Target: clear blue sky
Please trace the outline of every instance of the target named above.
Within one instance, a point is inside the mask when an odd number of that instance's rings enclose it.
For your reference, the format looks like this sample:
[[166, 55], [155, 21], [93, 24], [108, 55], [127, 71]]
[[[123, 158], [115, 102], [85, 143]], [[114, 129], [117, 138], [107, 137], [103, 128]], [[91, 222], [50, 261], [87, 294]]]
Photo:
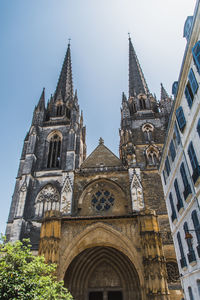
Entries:
[[74, 85], [78, 92], [80, 106], [84, 113], [84, 119], [87, 129], [87, 136], [88, 154], [97, 146], [99, 137], [103, 137], [106, 145], [118, 155], [121, 95], [123, 91], [127, 94], [128, 88], [128, 32], [131, 33], [132, 40], [150, 90], [160, 98], [160, 83], [162, 82], [170, 95], [171, 93], [171, 85], [178, 77], [186, 42], [182, 36], [184, 23], [187, 16], [193, 14], [196, 0], [190, 0], [83, 0], [0, 0], [0, 53], [1, 129], [0, 166], [1, 164], [0, 232], [4, 232], [13, 191], [24, 138], [30, 126], [34, 107], [38, 101], [43, 87], [46, 87], [46, 101], [55, 89], [69, 38], [71, 39], [72, 62]]

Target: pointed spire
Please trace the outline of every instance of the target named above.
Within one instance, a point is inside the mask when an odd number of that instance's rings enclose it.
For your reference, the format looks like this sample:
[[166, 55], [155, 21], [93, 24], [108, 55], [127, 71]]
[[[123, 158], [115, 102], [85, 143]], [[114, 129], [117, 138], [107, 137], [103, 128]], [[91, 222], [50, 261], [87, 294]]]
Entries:
[[42, 110], [46, 109], [45, 108], [45, 89], [44, 87], [38, 103], [37, 108], [37, 109]]
[[73, 86], [72, 71], [71, 60], [71, 56], [70, 43], [68, 43], [68, 46], [66, 54], [64, 60], [62, 68], [60, 75], [55, 93], [55, 100], [56, 100], [59, 94], [60, 92], [64, 100], [68, 98], [70, 95], [72, 98], [73, 94]]
[[127, 101], [127, 99], [125, 93], [123, 91], [122, 96], [122, 103]]
[[163, 100], [167, 98], [169, 98], [169, 96], [164, 87], [163, 86], [162, 82], [161, 84], [161, 99], [163, 99]]
[[81, 128], [83, 125], [83, 111], [81, 110], [80, 123]]
[[132, 97], [139, 94], [140, 93], [149, 94], [149, 90], [141, 68], [136, 54], [131, 41], [130, 34], [129, 37], [129, 97]]

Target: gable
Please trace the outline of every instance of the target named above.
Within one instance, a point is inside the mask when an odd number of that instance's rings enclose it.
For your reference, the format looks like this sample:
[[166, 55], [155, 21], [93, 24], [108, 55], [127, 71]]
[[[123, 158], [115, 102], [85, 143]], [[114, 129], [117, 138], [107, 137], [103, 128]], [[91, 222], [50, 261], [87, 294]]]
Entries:
[[95, 150], [90, 154], [86, 160], [82, 163], [81, 168], [82, 169], [86, 168], [90, 168], [107, 167], [111, 167], [122, 166], [122, 163], [120, 159], [113, 153], [103, 144], [99, 144]]

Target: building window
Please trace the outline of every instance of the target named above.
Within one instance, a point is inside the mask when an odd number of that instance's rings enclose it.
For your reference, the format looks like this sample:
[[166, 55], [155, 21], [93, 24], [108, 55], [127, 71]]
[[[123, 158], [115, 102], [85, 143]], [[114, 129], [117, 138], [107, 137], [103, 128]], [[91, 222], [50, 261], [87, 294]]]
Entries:
[[200, 225], [196, 210], [195, 209], [192, 213], [192, 219], [195, 231], [196, 237], [199, 245], [200, 243]]
[[176, 123], [175, 121], [174, 130], [176, 138], [176, 141], [179, 146], [180, 143], [180, 136], [178, 128]]
[[173, 162], [176, 156], [176, 151], [174, 145], [173, 140], [171, 140], [169, 150], [170, 148], [170, 152], [171, 156]]
[[154, 126], [152, 124], [148, 123], [147, 123], [142, 126], [142, 130], [144, 133], [145, 141], [148, 142], [152, 140], [152, 133], [154, 130]]
[[171, 170], [169, 162], [168, 155], [165, 161], [165, 166], [168, 177], [169, 175]]
[[184, 163], [182, 163], [180, 167], [180, 171], [184, 187], [184, 192], [183, 192], [185, 200], [186, 200], [188, 196], [191, 192], [191, 188], [189, 184], [185, 169]]
[[[196, 257], [195, 253], [193, 249], [192, 242], [192, 237], [190, 238], [191, 237], [187, 237], [186, 241], [188, 246], [188, 252], [189, 250], [188, 255], [187, 253], [189, 263], [191, 263], [195, 261], [196, 261]], [[185, 234], [189, 233], [188, 225], [187, 222], [185, 222], [183, 227], [184, 229]]]
[[197, 131], [200, 138], [200, 120], [199, 118], [197, 126]]
[[192, 177], [193, 179], [193, 181], [195, 184], [200, 175], [200, 166], [199, 166], [195, 151], [193, 145], [193, 144], [191, 141], [188, 148], [188, 153], [190, 160], [193, 171]]
[[191, 68], [188, 76], [189, 80], [186, 86], [185, 90], [185, 94], [188, 104], [189, 107], [191, 108], [193, 102], [194, 96], [196, 93], [198, 88], [198, 84], [193, 71]]
[[49, 151], [48, 155], [47, 168], [58, 168], [60, 167], [61, 149], [61, 139], [59, 135], [55, 134], [54, 134], [50, 140], [49, 145]]
[[51, 210], [60, 210], [60, 196], [57, 190], [53, 185], [49, 184], [46, 185], [46, 186], [42, 188], [42, 189], [37, 196], [35, 202], [35, 213], [36, 217], [43, 217], [45, 212]]
[[186, 123], [186, 122], [183, 110], [181, 106], [176, 110], [176, 116], [179, 127], [181, 131], [182, 133], [185, 127]]
[[58, 105], [57, 108], [56, 112], [57, 116], [61, 116], [62, 114], [62, 105]]
[[184, 26], [184, 30], [183, 35], [186, 39], [188, 42], [190, 34], [192, 25], [193, 17], [194, 16], [188, 16], [185, 22]]
[[172, 212], [171, 217], [172, 222], [176, 219], [177, 219], [176, 213], [173, 200], [171, 192], [169, 196], [169, 197], [171, 209]]
[[178, 87], [178, 81], [175, 81], [172, 86], [172, 93], [174, 96], [175, 97], [177, 93]]
[[163, 172], [163, 175], [164, 183], [166, 184], [165, 171], [163, 170], [162, 174]]
[[177, 179], [175, 179], [174, 184], [176, 194], [177, 200], [177, 210], [180, 211], [180, 210], [183, 206], [183, 202], [181, 197], [178, 184]]
[[197, 68], [197, 69], [200, 74], [200, 41], [198, 41], [192, 49], [193, 58]]
[[188, 290], [190, 300], [194, 300], [192, 289], [189, 285]]
[[179, 247], [180, 254], [181, 258], [180, 260], [181, 268], [183, 268], [187, 266], [187, 263], [185, 257], [182, 243], [180, 233], [179, 231], [177, 234], [177, 239]]
[[142, 110], [146, 109], [146, 104], [145, 99], [139, 99], [140, 107], [141, 111]]
[[71, 115], [71, 110], [68, 108], [66, 108], [66, 116], [70, 121]]
[[198, 293], [200, 297], [200, 280], [198, 278], [197, 283]]

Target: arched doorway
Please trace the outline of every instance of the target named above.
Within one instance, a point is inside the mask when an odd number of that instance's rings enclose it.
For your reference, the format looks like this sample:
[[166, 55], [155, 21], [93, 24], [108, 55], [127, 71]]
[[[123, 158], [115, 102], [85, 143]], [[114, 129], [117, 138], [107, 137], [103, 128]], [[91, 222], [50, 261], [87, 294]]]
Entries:
[[132, 299], [137, 300], [141, 300], [140, 285], [138, 275], [132, 263], [129, 258], [119, 251], [111, 247], [92, 247], [94, 248], [89, 248], [80, 253], [71, 263], [66, 272], [64, 280], [66, 286], [76, 300], [127, 300]]

